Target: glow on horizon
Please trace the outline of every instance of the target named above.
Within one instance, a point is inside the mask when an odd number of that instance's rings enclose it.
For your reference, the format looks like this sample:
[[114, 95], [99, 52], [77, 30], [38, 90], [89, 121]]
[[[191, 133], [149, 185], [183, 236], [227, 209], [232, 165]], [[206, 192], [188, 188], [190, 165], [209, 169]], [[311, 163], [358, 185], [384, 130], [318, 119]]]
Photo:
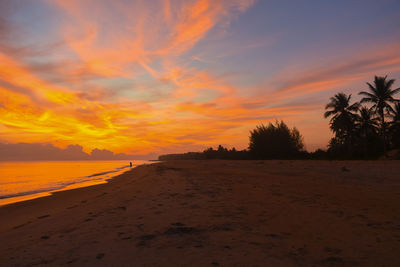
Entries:
[[[247, 148], [249, 130], [260, 124], [280, 119], [301, 130], [308, 150], [326, 146], [331, 135], [327, 120], [323, 119], [323, 109], [330, 96], [339, 91], [356, 94], [375, 75], [387, 75], [400, 80], [400, 30], [397, 13], [387, 14], [387, 10], [395, 10], [396, 1], [385, 0], [385, 5], [372, 22], [357, 16], [345, 26], [351, 29], [347, 33], [327, 15], [311, 21], [305, 9], [285, 11], [285, 5], [276, 1], [237, 0], [147, 1], [37, 1], [24, 5], [17, 1], [5, 0], [0, 5], [0, 130], [0, 143], [34, 142], [49, 142], [61, 147], [73, 144], [81, 144], [86, 152], [96, 148], [135, 154], [184, 152], [200, 150], [221, 144], [239, 149]], [[342, 4], [329, 4], [313, 3], [314, 9], [327, 13], [327, 7], [339, 9]], [[356, 8], [363, 8], [366, 13], [376, 10], [360, 1], [354, 1]], [[300, 19], [290, 26], [288, 20], [296, 14]], [[269, 20], [281, 18], [283, 23], [279, 26]], [[349, 14], [344, 11], [340, 14], [345, 21]], [[282, 12], [281, 17], [275, 18], [278, 9]], [[364, 21], [367, 31], [359, 25]], [[304, 31], [304, 36], [297, 36], [299, 31]]]

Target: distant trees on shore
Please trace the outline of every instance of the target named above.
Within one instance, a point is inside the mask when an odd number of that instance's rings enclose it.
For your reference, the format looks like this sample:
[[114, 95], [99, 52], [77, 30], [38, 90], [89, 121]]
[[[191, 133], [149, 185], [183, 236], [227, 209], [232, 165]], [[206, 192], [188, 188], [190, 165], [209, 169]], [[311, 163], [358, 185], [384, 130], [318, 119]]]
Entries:
[[255, 159], [287, 159], [306, 158], [307, 152], [303, 150], [303, 139], [299, 131], [295, 127], [291, 129], [282, 121], [276, 121], [275, 124], [270, 123], [266, 126], [262, 124], [256, 127], [254, 130], [250, 131], [249, 144], [248, 150], [243, 150], [239, 151], [234, 148], [228, 149], [221, 145], [220, 144], [216, 150], [211, 147], [201, 152], [191, 152], [180, 154], [171, 154], [159, 156], [159, 160], [205, 159], [234, 159], [238, 160]]
[[159, 160], [192, 159], [374, 159], [386, 154], [389, 149], [400, 149], [400, 100], [394, 97], [400, 92], [400, 88], [392, 89], [395, 80], [376, 76], [371, 84], [367, 82], [368, 90], [358, 93], [362, 97], [360, 101], [352, 103], [352, 94], [348, 95], [342, 92], [336, 94], [330, 98], [328, 103], [325, 107], [324, 117], [330, 119], [330, 128], [335, 136], [329, 141], [328, 150], [319, 149], [311, 153], [304, 151], [303, 139], [300, 133], [294, 126], [291, 130], [282, 120], [266, 125], [260, 124], [250, 131], [249, 148], [238, 152], [235, 148], [229, 150], [220, 145], [216, 150], [209, 148], [201, 152], [190, 152], [182, 154], [172, 154], [160, 156]]
[[[334, 158], [375, 158], [382, 155], [386, 155], [387, 149], [400, 149], [399, 137], [400, 133], [400, 100], [394, 98], [395, 95], [400, 92], [400, 88], [392, 89], [395, 80], [382, 77], [375, 76], [373, 83], [367, 83], [368, 87], [368, 91], [362, 91], [358, 94], [364, 97], [359, 102], [351, 103], [351, 96], [344, 93], [338, 93], [334, 96], [330, 98], [330, 102], [326, 106], [325, 118], [330, 118], [330, 128], [335, 135], [330, 141], [328, 147], [328, 154]], [[363, 105], [365, 102], [368, 106]]]

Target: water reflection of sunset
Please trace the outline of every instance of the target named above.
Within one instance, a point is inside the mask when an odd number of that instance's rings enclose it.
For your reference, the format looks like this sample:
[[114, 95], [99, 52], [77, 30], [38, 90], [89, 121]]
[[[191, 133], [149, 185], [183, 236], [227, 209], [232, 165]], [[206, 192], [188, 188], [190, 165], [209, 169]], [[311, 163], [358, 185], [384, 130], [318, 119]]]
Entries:
[[[0, 182], [0, 206], [12, 203], [49, 195], [53, 192], [104, 183], [109, 179], [122, 173], [130, 169], [129, 161], [62, 161], [16, 162], [0, 162], [1, 179]], [[139, 161], [134, 161], [133, 168], [148, 161]]]

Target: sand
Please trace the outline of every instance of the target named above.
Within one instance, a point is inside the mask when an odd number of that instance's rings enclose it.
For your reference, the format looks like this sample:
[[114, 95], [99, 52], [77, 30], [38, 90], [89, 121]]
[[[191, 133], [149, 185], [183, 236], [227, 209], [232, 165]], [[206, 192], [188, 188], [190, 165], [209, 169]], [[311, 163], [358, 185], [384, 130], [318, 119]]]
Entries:
[[105, 184], [55, 193], [51, 196], [0, 207], [0, 266], [60, 265], [79, 266], [279, 266], [400, 266], [400, 161], [230, 161], [214, 160], [210, 161], [175, 161], [137, 167]]

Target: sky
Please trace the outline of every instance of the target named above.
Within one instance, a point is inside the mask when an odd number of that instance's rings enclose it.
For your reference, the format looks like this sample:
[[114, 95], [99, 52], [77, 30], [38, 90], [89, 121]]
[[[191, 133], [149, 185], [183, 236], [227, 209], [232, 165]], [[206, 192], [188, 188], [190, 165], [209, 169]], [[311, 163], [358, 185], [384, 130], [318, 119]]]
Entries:
[[222, 145], [239, 149], [247, 149], [249, 132], [258, 125], [283, 120], [291, 127], [296, 126], [304, 137], [305, 146], [308, 151], [326, 147], [332, 135], [329, 129], [329, 121], [323, 118], [324, 108], [330, 97], [339, 92], [351, 94], [354, 101], [359, 101], [358, 91], [367, 90], [366, 82], [371, 81], [375, 75], [397, 79], [395, 86], [400, 87], [400, 1], [396, 0], [257, 0], [95, 0], [1, 0], [0, 5], [0, 144], [32, 143], [47, 143], [62, 149], [78, 144], [87, 154], [94, 149], [140, 155], [153, 155], [203, 150], [208, 147]]

